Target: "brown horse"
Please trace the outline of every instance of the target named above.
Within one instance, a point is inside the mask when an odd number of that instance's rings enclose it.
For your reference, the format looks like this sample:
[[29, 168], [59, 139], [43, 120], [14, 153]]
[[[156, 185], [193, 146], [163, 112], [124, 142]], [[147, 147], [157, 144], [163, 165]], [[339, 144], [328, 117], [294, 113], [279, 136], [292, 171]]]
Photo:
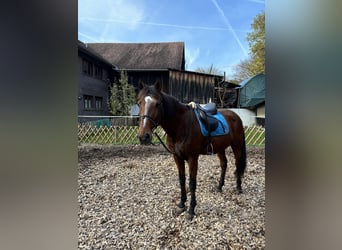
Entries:
[[185, 173], [185, 161], [187, 161], [189, 168], [189, 187], [191, 195], [190, 207], [188, 211], [187, 218], [191, 220], [195, 214], [196, 198], [195, 194], [198, 163], [199, 154], [207, 154], [208, 150], [217, 155], [220, 161], [221, 173], [217, 190], [221, 193], [224, 182], [227, 165], [227, 159], [225, 153], [225, 149], [230, 145], [232, 149], [235, 157], [236, 172], [235, 170], [237, 192], [242, 193], [241, 183], [241, 179], [244, 173], [246, 165], [246, 151], [244, 131], [241, 119], [236, 113], [228, 110], [220, 111], [228, 123], [229, 127], [229, 131], [228, 135], [218, 136], [210, 138], [210, 147], [208, 147], [208, 137], [202, 136], [193, 108], [188, 105], [181, 103], [175, 98], [161, 91], [161, 87], [158, 82], [152, 86], [141, 85], [137, 100], [139, 107], [139, 113], [140, 119], [138, 136], [141, 144], [151, 144], [152, 134], [155, 128], [160, 125], [167, 134], [167, 139], [166, 143], [168, 148], [172, 153], [176, 164], [178, 168], [181, 191], [181, 199], [176, 211], [179, 214], [185, 210], [185, 203], [187, 198], [185, 184], [186, 180]]

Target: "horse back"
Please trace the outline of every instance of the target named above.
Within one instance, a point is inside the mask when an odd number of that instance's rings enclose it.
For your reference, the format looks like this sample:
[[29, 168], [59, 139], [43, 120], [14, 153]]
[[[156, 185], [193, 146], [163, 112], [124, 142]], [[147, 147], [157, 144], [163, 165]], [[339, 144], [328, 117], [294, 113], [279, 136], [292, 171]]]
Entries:
[[[228, 146], [233, 145], [242, 145], [244, 138], [244, 133], [243, 124], [241, 119], [238, 114], [230, 110], [218, 110], [224, 117], [228, 123], [229, 131], [228, 135], [210, 137], [209, 142], [210, 143], [208, 146], [208, 138], [201, 135], [199, 123], [198, 125], [197, 122], [195, 128], [194, 126], [193, 134], [191, 142], [191, 147], [196, 153], [198, 150], [203, 154], [207, 154], [208, 150], [210, 154], [211, 146], [214, 150], [213, 154], [224, 151]], [[206, 145], [206, 147], [202, 147]]]
[[243, 128], [243, 124], [241, 119], [239, 115], [233, 111], [229, 110], [219, 110], [219, 111], [225, 118], [228, 123], [230, 131], [230, 134], [231, 132], [233, 136], [239, 134], [243, 133], [244, 129]]

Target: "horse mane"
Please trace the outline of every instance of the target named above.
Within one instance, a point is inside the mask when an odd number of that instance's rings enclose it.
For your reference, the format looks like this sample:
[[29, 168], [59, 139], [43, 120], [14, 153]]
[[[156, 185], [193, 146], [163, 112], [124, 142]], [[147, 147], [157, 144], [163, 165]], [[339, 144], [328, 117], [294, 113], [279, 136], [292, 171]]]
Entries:
[[179, 112], [177, 113], [184, 111], [182, 112], [189, 110], [189, 106], [181, 102], [176, 98], [164, 92], [161, 92], [162, 99], [164, 107], [164, 111], [165, 115], [169, 117], [173, 117], [175, 116], [175, 112]]
[[151, 86], [147, 86], [144, 88], [142, 90], [139, 94], [138, 98], [141, 98], [141, 96], [145, 96], [149, 95], [154, 96], [160, 98], [162, 102], [164, 107], [164, 111], [167, 116], [172, 117], [176, 111], [177, 110], [181, 110], [188, 109], [188, 105], [182, 103], [176, 98], [171, 95], [168, 94], [163, 91], [158, 91], [154, 85], [149, 85]]
[[178, 99], [164, 92], [161, 92], [161, 95], [164, 102], [175, 105], [178, 104], [182, 104]]
[[138, 99], [139, 98], [142, 96], [140, 95], [145, 96], [149, 95], [154, 96], [160, 98], [162, 102], [164, 102], [167, 106], [172, 105], [170, 106], [187, 105], [183, 103], [182, 103], [176, 98], [174, 96], [170, 95], [163, 91], [158, 91], [154, 85], [149, 85], [151, 86], [147, 86], [141, 90], [143, 90], [143, 91], [139, 93]]

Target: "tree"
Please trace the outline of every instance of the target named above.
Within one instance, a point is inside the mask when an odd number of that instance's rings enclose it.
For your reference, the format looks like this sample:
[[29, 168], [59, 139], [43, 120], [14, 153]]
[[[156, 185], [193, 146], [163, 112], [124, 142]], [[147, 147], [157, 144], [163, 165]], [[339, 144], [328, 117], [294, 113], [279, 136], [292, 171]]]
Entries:
[[251, 58], [250, 58], [240, 61], [240, 63], [235, 66], [234, 70], [233, 79], [238, 83], [245, 79], [249, 78], [249, 77], [253, 76], [253, 74], [250, 69], [252, 62]]
[[111, 95], [109, 99], [109, 103], [108, 104], [110, 112], [114, 115], [129, 115], [131, 106], [136, 102], [135, 93], [134, 89], [132, 85], [128, 83], [128, 79], [127, 72], [121, 70], [119, 84], [114, 84], [114, 85], [111, 89]]
[[214, 67], [212, 63], [211, 66], [209, 68], [205, 68], [199, 67], [195, 69], [195, 72], [203, 73], [208, 74], [216, 75], [220, 75], [220, 70]]
[[252, 24], [251, 23], [252, 31], [249, 33], [247, 33], [247, 39], [249, 46], [249, 58], [241, 61], [236, 66], [234, 70], [235, 71], [233, 75], [235, 79], [240, 81], [255, 75], [259, 73], [265, 73], [265, 14], [266, 13], [262, 12], [255, 17]]
[[252, 32], [248, 33], [247, 34], [247, 40], [249, 44], [251, 57], [252, 57], [252, 62], [250, 66], [250, 70], [253, 74], [254, 75], [260, 73], [265, 73], [265, 12], [262, 13], [257, 15], [254, 19], [254, 21], [251, 26], [252, 28]]

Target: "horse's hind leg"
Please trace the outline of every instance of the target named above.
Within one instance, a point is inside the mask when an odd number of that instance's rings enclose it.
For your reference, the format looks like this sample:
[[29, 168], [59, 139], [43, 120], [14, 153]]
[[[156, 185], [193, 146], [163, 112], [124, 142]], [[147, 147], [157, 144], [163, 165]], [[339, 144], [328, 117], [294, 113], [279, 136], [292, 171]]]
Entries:
[[221, 172], [219, 183], [217, 189], [218, 192], [222, 192], [222, 187], [224, 184], [225, 177], [227, 166], [227, 159], [224, 151], [217, 153], [219, 160], [220, 160]]
[[235, 159], [236, 170], [235, 171], [235, 175], [237, 179], [236, 182], [236, 186], [238, 193], [242, 193], [242, 186], [241, 188], [242, 181], [242, 177], [243, 177], [246, 166], [246, 152], [245, 139], [243, 135], [243, 140], [240, 145], [232, 145], [232, 149], [234, 153]]

